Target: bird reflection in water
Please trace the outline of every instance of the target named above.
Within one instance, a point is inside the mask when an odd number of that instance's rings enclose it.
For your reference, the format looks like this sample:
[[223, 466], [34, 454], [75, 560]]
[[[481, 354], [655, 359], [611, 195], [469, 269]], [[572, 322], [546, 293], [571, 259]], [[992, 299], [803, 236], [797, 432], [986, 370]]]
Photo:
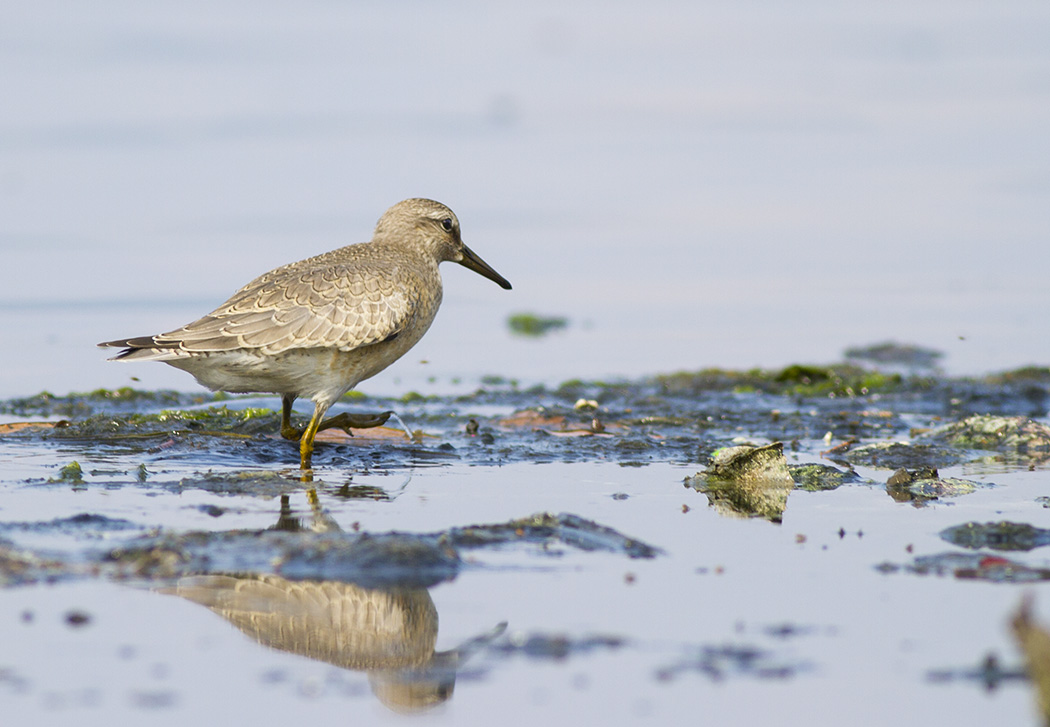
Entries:
[[367, 589], [349, 583], [292, 581], [276, 576], [204, 575], [181, 578], [174, 587], [163, 590], [209, 608], [262, 645], [314, 659], [342, 668], [367, 672], [372, 691], [386, 707], [399, 712], [415, 712], [433, 707], [451, 698], [458, 668], [471, 655], [506, 630], [504, 623], [450, 651], [435, 652], [439, 616], [427, 589], [421, 588]]
[[[473, 654], [503, 633], [505, 622], [449, 651], [437, 652], [438, 613], [427, 589], [419, 586], [394, 586], [368, 589], [351, 583], [332, 581], [293, 581], [274, 575], [205, 574], [180, 578], [173, 587], [160, 590], [207, 607], [262, 645], [347, 669], [367, 672], [372, 691], [385, 706], [397, 712], [420, 712], [447, 701], [452, 695], [458, 669]], [[312, 530], [338, 530], [338, 525], [320, 509], [315, 491], [308, 492], [313, 512]], [[290, 509], [286, 495], [282, 500], [282, 514], [275, 529], [293, 530], [306, 529]]]

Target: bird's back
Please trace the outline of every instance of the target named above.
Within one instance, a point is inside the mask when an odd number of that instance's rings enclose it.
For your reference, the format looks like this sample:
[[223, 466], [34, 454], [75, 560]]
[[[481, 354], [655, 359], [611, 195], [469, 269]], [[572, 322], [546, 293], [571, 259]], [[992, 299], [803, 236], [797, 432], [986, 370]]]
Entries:
[[392, 338], [422, 325], [424, 333], [436, 313], [443, 292], [436, 262], [395, 245], [372, 242], [347, 246], [271, 270], [252, 280], [209, 314], [185, 326], [163, 334], [111, 343], [128, 347], [117, 358], [168, 360], [189, 355], [246, 349], [270, 356], [298, 348], [327, 348], [346, 352]]

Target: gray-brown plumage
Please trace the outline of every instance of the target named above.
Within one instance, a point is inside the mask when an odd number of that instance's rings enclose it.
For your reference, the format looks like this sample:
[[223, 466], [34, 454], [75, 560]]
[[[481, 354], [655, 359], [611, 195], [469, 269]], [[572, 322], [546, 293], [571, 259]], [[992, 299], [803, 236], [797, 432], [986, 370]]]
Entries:
[[[125, 348], [113, 360], [158, 360], [187, 371], [209, 389], [239, 393], [260, 392], [281, 394], [283, 403], [282, 436], [300, 440], [301, 468], [310, 469], [315, 434], [321, 429], [375, 426], [384, 422], [387, 415], [361, 417], [345, 414], [322, 419], [332, 404], [361, 381], [379, 373], [416, 344], [432, 324], [443, 295], [438, 264], [444, 261], [458, 262], [510, 290], [511, 284], [462, 243], [459, 221], [449, 207], [428, 199], [408, 199], [389, 208], [378, 221], [371, 241], [342, 248], [275, 269], [251, 281], [211, 313], [194, 322], [164, 334], [105, 342], [99, 346]], [[308, 427], [301, 433], [290, 424], [291, 404], [298, 397], [311, 399], [316, 406]]]

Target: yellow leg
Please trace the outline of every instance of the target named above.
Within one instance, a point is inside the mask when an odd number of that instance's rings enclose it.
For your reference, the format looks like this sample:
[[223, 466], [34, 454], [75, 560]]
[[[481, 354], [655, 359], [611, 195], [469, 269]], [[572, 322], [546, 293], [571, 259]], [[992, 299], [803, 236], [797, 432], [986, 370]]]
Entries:
[[312, 457], [314, 446], [314, 440], [323, 416], [328, 407], [319, 403], [315, 405], [315, 412], [302, 435], [300, 441], [301, 469], [306, 470], [311, 469]]

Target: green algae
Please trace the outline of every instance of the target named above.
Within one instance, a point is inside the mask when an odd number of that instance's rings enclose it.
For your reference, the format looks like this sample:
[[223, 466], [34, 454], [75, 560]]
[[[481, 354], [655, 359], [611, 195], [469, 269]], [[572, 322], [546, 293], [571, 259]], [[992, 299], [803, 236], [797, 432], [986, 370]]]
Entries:
[[925, 385], [927, 379], [916, 377], [905, 378], [899, 374], [874, 371], [850, 364], [838, 364], [826, 366], [796, 364], [777, 370], [752, 369], [745, 371], [732, 371], [720, 369], [706, 369], [695, 372], [681, 372], [653, 377], [666, 393], [677, 394], [716, 390], [730, 390], [740, 393], [762, 392], [772, 394], [798, 396], [853, 397], [898, 390], [905, 386], [912, 387]]
[[49, 482], [59, 483], [82, 484], [84, 481], [82, 468], [78, 461], [73, 461], [60, 469], [57, 478], [49, 479]]
[[776, 442], [762, 447], [743, 445], [723, 448], [714, 452], [710, 462], [703, 472], [686, 479], [685, 485], [705, 494], [711, 507], [724, 515], [735, 517], [760, 517], [779, 524], [786, 508], [788, 496], [795, 485], [784, 459], [782, 443]]
[[843, 470], [827, 465], [816, 463], [798, 465], [788, 465], [788, 469], [798, 489], [813, 492], [834, 490], [845, 484], [862, 480], [857, 473], [851, 470]]
[[272, 410], [264, 408], [231, 409], [223, 405], [197, 409], [167, 409], [156, 412], [120, 414], [96, 414], [83, 419], [70, 422], [68, 426], [53, 430], [50, 436], [57, 438], [72, 439], [88, 437], [107, 438], [150, 437], [173, 432], [188, 431], [202, 433], [209, 432], [219, 434], [250, 435], [267, 431], [276, 432], [280, 425], [280, 416]]
[[1028, 452], [1050, 452], [1050, 426], [1019, 416], [1009, 417], [985, 415], [978, 415], [928, 431], [921, 435], [922, 439], [946, 443], [958, 448]]
[[553, 316], [543, 316], [531, 313], [518, 313], [508, 317], [507, 324], [510, 331], [517, 335], [529, 337], [540, 337], [555, 331], [568, 327], [568, 318]]
[[59, 396], [47, 391], [28, 397], [11, 399], [0, 403], [0, 413], [21, 416], [45, 416], [84, 417], [103, 411], [115, 411], [158, 406], [190, 406], [205, 403], [213, 398], [211, 394], [188, 394], [167, 390], [147, 391], [126, 387], [115, 389], [98, 389], [89, 392], [71, 393], [65, 396]]

